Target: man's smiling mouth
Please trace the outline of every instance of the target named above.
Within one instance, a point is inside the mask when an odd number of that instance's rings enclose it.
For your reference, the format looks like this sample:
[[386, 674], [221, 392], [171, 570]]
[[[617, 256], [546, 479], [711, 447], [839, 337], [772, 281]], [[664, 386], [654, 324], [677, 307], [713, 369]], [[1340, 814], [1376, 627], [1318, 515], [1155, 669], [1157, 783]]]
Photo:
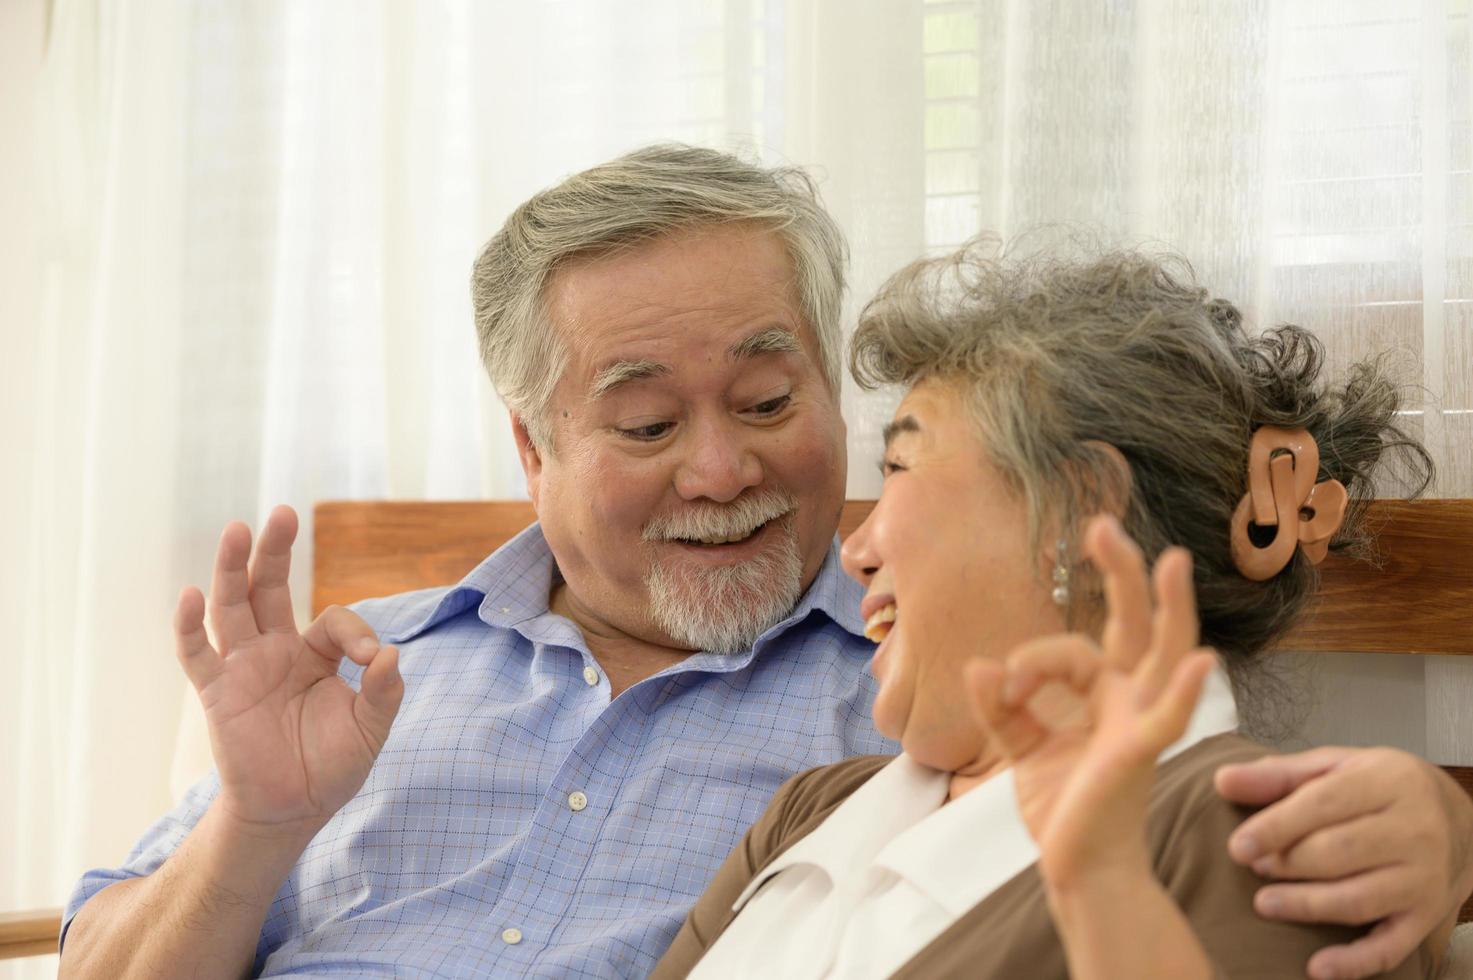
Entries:
[[767, 521], [746, 532], [733, 536], [702, 538], [672, 538], [673, 542], [689, 546], [704, 547], [717, 547], [749, 541], [770, 525], [773, 521]]

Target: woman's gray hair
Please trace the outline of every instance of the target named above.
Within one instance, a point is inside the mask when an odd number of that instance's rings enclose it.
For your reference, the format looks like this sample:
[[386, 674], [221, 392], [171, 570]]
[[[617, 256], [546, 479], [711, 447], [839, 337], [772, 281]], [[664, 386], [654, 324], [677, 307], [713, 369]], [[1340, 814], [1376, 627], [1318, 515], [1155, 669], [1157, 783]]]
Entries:
[[[851, 350], [850, 368], [861, 385], [912, 384], [934, 377], [961, 387], [991, 458], [1026, 503], [1035, 551], [1045, 522], [1069, 529], [1110, 500], [1128, 500], [1123, 525], [1151, 560], [1173, 543], [1192, 551], [1203, 641], [1223, 653], [1230, 668], [1238, 668], [1285, 633], [1318, 585], [1316, 569], [1298, 552], [1279, 576], [1256, 583], [1239, 574], [1230, 556], [1230, 517], [1246, 489], [1249, 437], [1259, 426], [1303, 427], [1319, 442], [1321, 479], [1336, 478], [1346, 486], [1352, 502], [1332, 548], [1367, 544], [1362, 518], [1373, 469], [1388, 452], [1398, 453], [1413, 496], [1431, 482], [1431, 457], [1395, 423], [1401, 394], [1378, 358], [1352, 365], [1339, 385], [1322, 381], [1323, 348], [1311, 333], [1291, 325], [1250, 337], [1237, 307], [1201, 289], [1185, 259], [1124, 251], [1073, 259], [1006, 255], [994, 239], [979, 239], [947, 258], [920, 261], [897, 273], [863, 311]], [[1116, 447], [1130, 466], [1125, 475], [1100, 443]], [[1085, 589], [1087, 602], [1098, 605], [1098, 590]]]
[[551, 449], [548, 403], [566, 365], [567, 352], [545, 315], [542, 299], [545, 286], [559, 264], [571, 258], [637, 246], [672, 231], [707, 224], [749, 222], [767, 225], [782, 236], [794, 265], [801, 312], [813, 330], [824, 376], [836, 398], [840, 382], [840, 319], [847, 252], [842, 233], [824, 209], [809, 175], [795, 167], [762, 168], [726, 153], [693, 146], [662, 144], [645, 147], [577, 174], [537, 194], [514, 211], [476, 259], [470, 280], [481, 358], [500, 397], [524, 422], [535, 445]]

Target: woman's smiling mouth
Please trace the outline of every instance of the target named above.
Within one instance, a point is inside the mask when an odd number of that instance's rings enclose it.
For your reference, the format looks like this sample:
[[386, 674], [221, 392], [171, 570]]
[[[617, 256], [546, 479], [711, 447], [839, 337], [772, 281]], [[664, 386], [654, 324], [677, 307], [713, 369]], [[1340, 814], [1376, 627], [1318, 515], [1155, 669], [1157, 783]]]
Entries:
[[897, 618], [897, 605], [893, 596], [884, 595], [867, 597], [861, 605], [861, 615], [865, 616], [864, 636], [877, 644], [888, 636]]

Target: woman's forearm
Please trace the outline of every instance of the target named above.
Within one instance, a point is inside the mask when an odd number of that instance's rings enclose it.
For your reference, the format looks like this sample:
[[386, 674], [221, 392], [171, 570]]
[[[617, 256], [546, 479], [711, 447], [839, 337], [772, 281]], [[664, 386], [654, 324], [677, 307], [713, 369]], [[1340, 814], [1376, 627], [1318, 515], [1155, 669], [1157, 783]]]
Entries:
[[1149, 863], [1142, 854], [1139, 860], [1126, 861], [1111, 867], [1085, 870], [1066, 881], [1052, 882], [1045, 877], [1045, 890], [1073, 980], [1113, 980], [1122, 976], [1147, 980], [1207, 980], [1214, 975], [1210, 961], [1185, 916], [1151, 872]]

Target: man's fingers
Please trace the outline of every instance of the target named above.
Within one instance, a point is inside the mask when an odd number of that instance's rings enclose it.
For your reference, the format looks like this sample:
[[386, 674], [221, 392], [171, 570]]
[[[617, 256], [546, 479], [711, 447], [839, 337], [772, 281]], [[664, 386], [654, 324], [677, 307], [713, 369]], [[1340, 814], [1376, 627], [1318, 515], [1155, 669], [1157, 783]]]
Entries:
[[1308, 975], [1315, 980], [1358, 980], [1394, 970], [1421, 942], [1425, 931], [1413, 916], [1399, 914], [1377, 923], [1367, 934], [1348, 944], [1326, 947], [1315, 953], [1307, 963]]
[[257, 627], [263, 631], [295, 631], [295, 620], [288, 583], [291, 559], [291, 548], [298, 530], [297, 516], [291, 508], [281, 504], [272, 510], [259, 536], [249, 570], [249, 599]]
[[354, 701], [354, 713], [366, 737], [370, 739], [376, 750], [382, 747], [402, 701], [405, 686], [398, 669], [398, 648], [391, 645], [380, 648], [372, 657], [362, 677], [359, 693]]
[[227, 525], [222, 533], [217, 552], [207, 607], [210, 624], [222, 655], [228, 657], [234, 646], [260, 635], [250, 603], [249, 577], [247, 568], [251, 545], [251, 532], [245, 524], [237, 521]]
[[1335, 881], [1274, 883], [1259, 889], [1254, 898], [1254, 908], [1262, 917], [1274, 920], [1307, 923], [1331, 923], [1351, 926], [1364, 925], [1414, 907], [1419, 897], [1418, 878], [1399, 866], [1389, 866]]
[[1367, 780], [1362, 772], [1339, 768], [1299, 787], [1290, 795], [1254, 814], [1242, 823], [1229, 838], [1229, 852], [1239, 863], [1248, 863], [1266, 854], [1288, 850], [1310, 833], [1378, 811], [1386, 805], [1385, 786], [1378, 786], [1373, 772]]
[[329, 607], [312, 622], [303, 634], [303, 638], [310, 647], [336, 669], [337, 662], [344, 656], [361, 665], [369, 665], [380, 648], [377, 635], [363, 619], [344, 607], [335, 605]]
[[1102, 635], [1102, 646], [1107, 664], [1126, 671], [1132, 670], [1150, 643], [1152, 618], [1146, 563], [1140, 549], [1126, 534], [1114, 518], [1101, 515], [1091, 521], [1085, 535], [1085, 553], [1101, 574], [1107, 606], [1107, 616]]
[[1322, 880], [1340, 878], [1386, 865], [1408, 857], [1400, 840], [1379, 825], [1391, 815], [1383, 812], [1353, 819], [1309, 834], [1286, 851], [1267, 854], [1252, 863], [1254, 872], [1266, 878]]
[[220, 657], [210, 644], [204, 626], [205, 599], [197, 588], [187, 587], [180, 593], [174, 618], [174, 629], [176, 641], [176, 654], [187, 676], [196, 690], [201, 690], [217, 676], [222, 666]]
[[1325, 747], [1288, 755], [1267, 755], [1253, 762], [1221, 766], [1216, 772], [1215, 782], [1218, 793], [1229, 801], [1250, 806], [1261, 806], [1281, 799], [1302, 785], [1326, 773], [1351, 756], [1355, 750], [1336, 747]]
[[1046, 637], [1028, 642], [1011, 653], [1007, 658], [1002, 693], [1002, 707], [1013, 708], [1023, 704], [1046, 683], [1055, 682], [1065, 684], [1078, 691], [1087, 693], [1101, 665], [1100, 650], [1091, 640], [1076, 633]]
[[1015, 709], [1004, 706], [1002, 693], [1006, 672], [1002, 666], [994, 661], [978, 658], [964, 668], [964, 679], [975, 714], [985, 733], [992, 738], [1003, 755], [1010, 760], [1016, 760], [1034, 748], [1047, 732], [1025, 707]]

